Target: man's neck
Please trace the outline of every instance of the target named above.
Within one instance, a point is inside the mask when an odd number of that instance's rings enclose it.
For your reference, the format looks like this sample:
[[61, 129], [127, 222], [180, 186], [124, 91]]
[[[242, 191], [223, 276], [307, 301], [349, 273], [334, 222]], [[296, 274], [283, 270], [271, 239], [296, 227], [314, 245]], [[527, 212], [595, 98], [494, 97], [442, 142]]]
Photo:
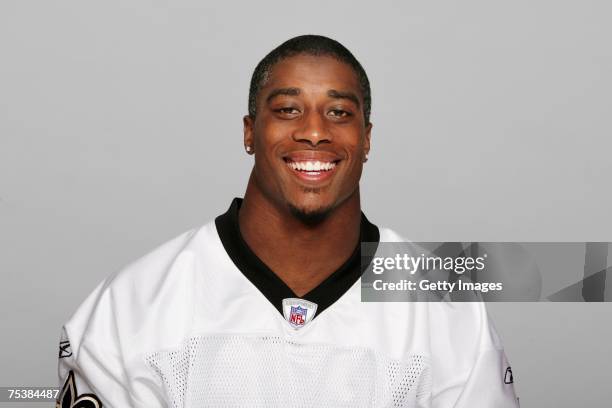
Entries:
[[239, 214], [239, 225], [242, 236], [253, 252], [298, 296], [302, 296], [317, 286], [347, 261], [359, 243], [361, 216], [359, 194], [358, 190], [328, 215], [325, 219], [315, 225], [308, 225], [294, 216], [288, 208], [280, 208], [265, 197], [254, 184], [251, 177]]

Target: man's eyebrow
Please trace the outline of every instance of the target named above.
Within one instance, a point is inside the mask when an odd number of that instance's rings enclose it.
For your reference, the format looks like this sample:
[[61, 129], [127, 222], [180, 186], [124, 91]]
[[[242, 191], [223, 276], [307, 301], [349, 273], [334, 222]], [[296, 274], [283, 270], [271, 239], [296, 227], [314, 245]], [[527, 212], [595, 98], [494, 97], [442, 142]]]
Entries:
[[269, 102], [274, 98], [281, 95], [294, 96], [296, 96], [300, 94], [300, 88], [290, 87], [288, 88], [277, 88], [271, 91], [269, 95], [267, 97], [265, 102]]
[[328, 96], [332, 98], [341, 99], [347, 99], [353, 102], [358, 108], [360, 107], [360, 103], [359, 99], [355, 93], [348, 91], [339, 91], [332, 89], [327, 92]]

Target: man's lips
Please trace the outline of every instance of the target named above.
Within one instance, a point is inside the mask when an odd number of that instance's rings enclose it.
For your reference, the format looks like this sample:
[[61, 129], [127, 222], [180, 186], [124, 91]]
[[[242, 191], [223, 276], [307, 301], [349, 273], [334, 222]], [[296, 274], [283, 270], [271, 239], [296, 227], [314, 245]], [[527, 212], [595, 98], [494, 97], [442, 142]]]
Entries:
[[335, 172], [337, 166], [341, 159], [338, 155], [330, 152], [318, 151], [296, 151], [288, 154], [283, 157], [284, 161], [293, 174], [294, 174], [301, 180], [312, 183], [318, 183], [331, 177]]

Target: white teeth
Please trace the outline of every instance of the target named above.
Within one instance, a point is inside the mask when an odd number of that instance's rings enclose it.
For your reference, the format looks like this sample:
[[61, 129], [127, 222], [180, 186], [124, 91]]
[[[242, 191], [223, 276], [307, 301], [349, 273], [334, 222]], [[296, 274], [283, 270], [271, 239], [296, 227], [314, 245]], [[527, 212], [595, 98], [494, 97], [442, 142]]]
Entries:
[[308, 161], [301, 161], [299, 162], [290, 162], [286, 163], [294, 170], [301, 171], [315, 172], [324, 171], [329, 171], [333, 169], [337, 164], [332, 162]]

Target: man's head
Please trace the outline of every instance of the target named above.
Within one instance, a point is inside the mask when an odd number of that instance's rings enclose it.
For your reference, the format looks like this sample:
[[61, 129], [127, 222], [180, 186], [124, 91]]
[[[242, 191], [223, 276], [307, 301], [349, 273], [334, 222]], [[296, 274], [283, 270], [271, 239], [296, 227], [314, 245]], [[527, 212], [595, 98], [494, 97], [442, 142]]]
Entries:
[[327, 37], [308, 35], [290, 39], [269, 53], [257, 66], [252, 77], [249, 98], [249, 115], [244, 117], [244, 144], [256, 155], [252, 181], [261, 194], [276, 205], [287, 208], [306, 223], [319, 221], [351, 197], [358, 200], [358, 186], [363, 164], [366, 160], [370, 145], [371, 124], [369, 120], [371, 101], [369, 82], [364, 70], [352, 54], [341, 44]]
[[371, 93], [369, 80], [365, 71], [359, 62], [348, 49], [338, 42], [330, 38], [317, 35], [302, 35], [288, 40], [274, 49], [261, 60], [256, 67], [253, 73], [250, 84], [248, 103], [248, 112], [250, 117], [255, 118], [257, 113], [257, 99], [261, 90], [270, 76], [270, 71], [275, 64], [287, 58], [301, 54], [316, 56], [329, 56], [347, 64], [353, 69], [358, 81], [363, 100], [363, 111], [366, 125], [369, 123], [371, 108]]

